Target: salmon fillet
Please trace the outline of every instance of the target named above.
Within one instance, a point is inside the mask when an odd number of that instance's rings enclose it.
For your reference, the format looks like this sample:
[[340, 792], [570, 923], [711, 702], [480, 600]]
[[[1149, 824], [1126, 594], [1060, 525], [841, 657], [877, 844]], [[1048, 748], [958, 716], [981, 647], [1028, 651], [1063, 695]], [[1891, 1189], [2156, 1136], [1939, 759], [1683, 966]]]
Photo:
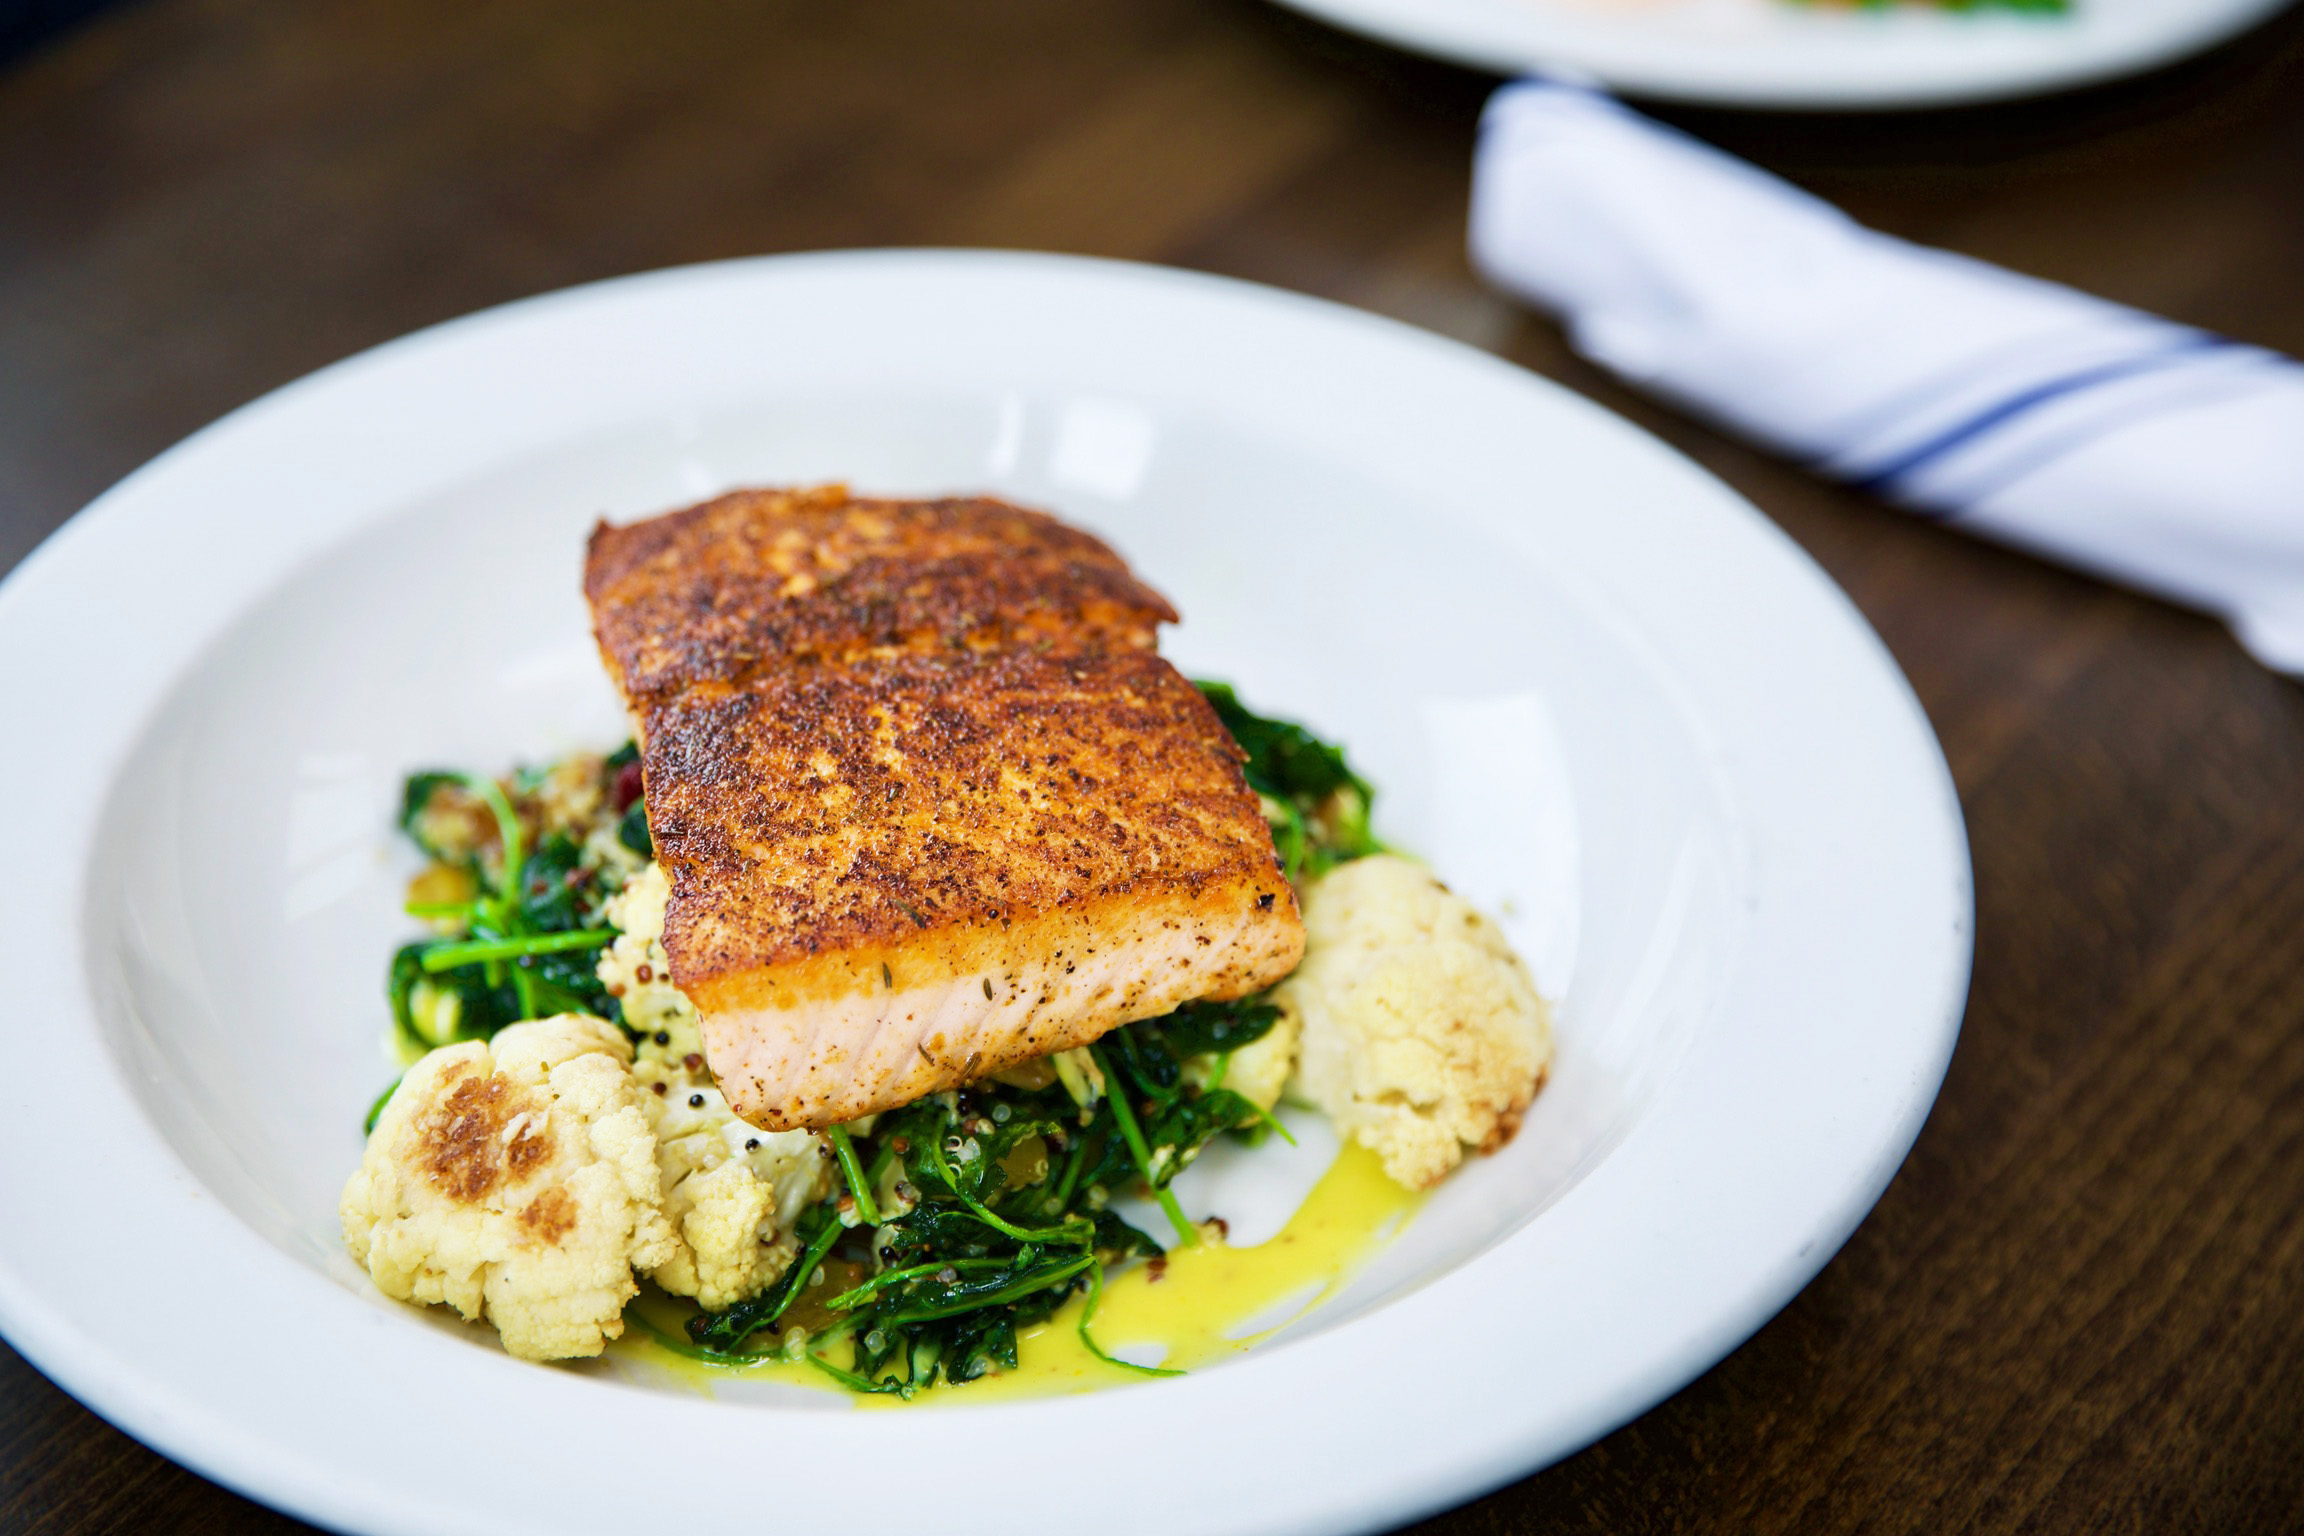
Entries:
[[1158, 625], [1176, 616], [1106, 545], [1045, 515], [990, 500], [882, 501], [826, 489], [746, 492], [592, 536], [585, 581], [603, 654], [636, 719], [649, 824], [671, 887], [664, 940], [675, 982], [698, 1007], [709, 1065], [739, 1115], [769, 1130], [834, 1125], [1065, 1048], [1193, 999], [1247, 996], [1288, 974], [1302, 954], [1302, 922], [1236, 746], [1200, 693], [1153, 649]]

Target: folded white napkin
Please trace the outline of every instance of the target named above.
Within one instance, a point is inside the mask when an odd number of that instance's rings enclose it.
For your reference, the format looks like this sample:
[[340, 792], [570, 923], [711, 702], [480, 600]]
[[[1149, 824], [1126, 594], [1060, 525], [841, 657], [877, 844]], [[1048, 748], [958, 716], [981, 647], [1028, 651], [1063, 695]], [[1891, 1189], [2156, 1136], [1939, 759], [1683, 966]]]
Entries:
[[1561, 316], [1577, 349], [1631, 381], [1823, 472], [1985, 534], [2221, 615], [2258, 659], [2285, 672], [2304, 672], [2304, 368], [2285, 358], [1974, 260], [1882, 236], [1796, 188], [1577, 85], [1534, 79], [1505, 87], [1490, 102], [1481, 128], [1469, 229], [1473, 261], [1492, 282]]

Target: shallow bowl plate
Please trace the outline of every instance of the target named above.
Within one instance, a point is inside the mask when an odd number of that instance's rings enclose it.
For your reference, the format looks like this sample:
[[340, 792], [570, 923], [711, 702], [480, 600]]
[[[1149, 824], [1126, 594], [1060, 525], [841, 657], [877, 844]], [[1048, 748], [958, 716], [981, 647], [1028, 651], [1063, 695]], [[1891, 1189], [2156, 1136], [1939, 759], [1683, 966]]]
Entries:
[[[1848, 603], [1783, 536], [1724, 487], [1626, 423], [1527, 373], [1431, 335], [1296, 296], [1175, 272], [1038, 256], [897, 253], [770, 258], [635, 277], [502, 308], [381, 347], [262, 399], [167, 453], [84, 511], [0, 587], [0, 705], [41, 743], [0, 765], [19, 854], [0, 951], [14, 981], [0, 1127], [0, 1329], [45, 1371], [131, 1433], [252, 1496], [344, 1530], [403, 1533], [631, 1532], [680, 1506], [797, 1530], [847, 1525], [876, 1488], [935, 1489], [938, 1531], [1011, 1530], [1014, 1499], [1094, 1514], [1104, 1533], [1371, 1530], [1473, 1495], [1571, 1451], [1691, 1380], [1782, 1306], [1848, 1236], [1907, 1151], [1944, 1072], [1966, 988], [1970, 904], [1963, 830], [1941, 755], [1900, 674]], [[369, 1098], [391, 1077], [379, 988], [407, 868], [387, 831], [400, 773], [430, 763], [497, 765], [621, 739], [576, 589], [582, 537], [595, 516], [639, 516], [737, 484], [837, 479], [891, 493], [987, 489], [1051, 507], [1111, 538], [1184, 612], [1169, 653], [1345, 740], [1382, 790], [1378, 826], [1502, 919], [1558, 1006], [1559, 1062], [1519, 1139], [1455, 1176], [1344, 1294], [1235, 1364], [1071, 1399], [864, 1416], [833, 1394], [709, 1398], [617, 1373], [513, 1362], [480, 1330], [380, 1299], [341, 1251], [333, 1209]]]
[[1856, 0], [1279, 0], [1292, 8], [1389, 43], [1499, 73], [1570, 70], [1586, 74], [1621, 92], [1658, 99], [1765, 109], [1881, 109], [1957, 105], [2039, 94], [2112, 80], [2170, 63], [2224, 41], [2284, 8], [2290, 0], [2075, 0], [2062, 15], [2000, 9], [1952, 10], [1921, 0], [1874, 4]]

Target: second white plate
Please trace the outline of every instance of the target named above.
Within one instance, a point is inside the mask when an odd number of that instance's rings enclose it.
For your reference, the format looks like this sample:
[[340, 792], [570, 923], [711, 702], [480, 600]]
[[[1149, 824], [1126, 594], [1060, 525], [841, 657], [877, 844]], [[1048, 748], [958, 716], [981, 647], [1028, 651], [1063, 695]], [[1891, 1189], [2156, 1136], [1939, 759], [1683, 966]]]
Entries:
[[1285, 5], [1399, 46], [1504, 74], [1563, 69], [1590, 75], [1614, 90], [1647, 97], [1740, 107], [1810, 109], [1870, 109], [1952, 105], [2043, 93], [2114, 79], [2175, 61], [2226, 40], [2284, 7], [2289, 0], [2075, 0], [2066, 14], [2029, 14], [1991, 8], [1951, 11], [1919, 0], [1877, 5], [1795, 0], [1279, 0]]

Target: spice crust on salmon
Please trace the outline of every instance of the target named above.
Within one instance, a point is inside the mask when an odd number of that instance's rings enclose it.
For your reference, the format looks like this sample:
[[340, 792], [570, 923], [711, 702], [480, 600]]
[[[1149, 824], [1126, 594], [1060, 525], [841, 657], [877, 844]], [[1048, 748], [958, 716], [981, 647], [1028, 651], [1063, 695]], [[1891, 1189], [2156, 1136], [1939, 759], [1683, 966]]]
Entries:
[[1284, 977], [1302, 956], [1303, 926], [1237, 746], [1200, 693], [1152, 648], [1173, 610], [1100, 541], [1042, 514], [990, 500], [878, 501], [823, 489], [739, 492], [662, 518], [594, 531], [585, 572], [598, 638], [639, 727], [649, 829], [672, 884], [664, 941], [675, 980], [701, 1010], [707, 1060], [738, 1113], [769, 1130], [834, 1125], [1096, 1037], [1196, 998], [1244, 997]]

